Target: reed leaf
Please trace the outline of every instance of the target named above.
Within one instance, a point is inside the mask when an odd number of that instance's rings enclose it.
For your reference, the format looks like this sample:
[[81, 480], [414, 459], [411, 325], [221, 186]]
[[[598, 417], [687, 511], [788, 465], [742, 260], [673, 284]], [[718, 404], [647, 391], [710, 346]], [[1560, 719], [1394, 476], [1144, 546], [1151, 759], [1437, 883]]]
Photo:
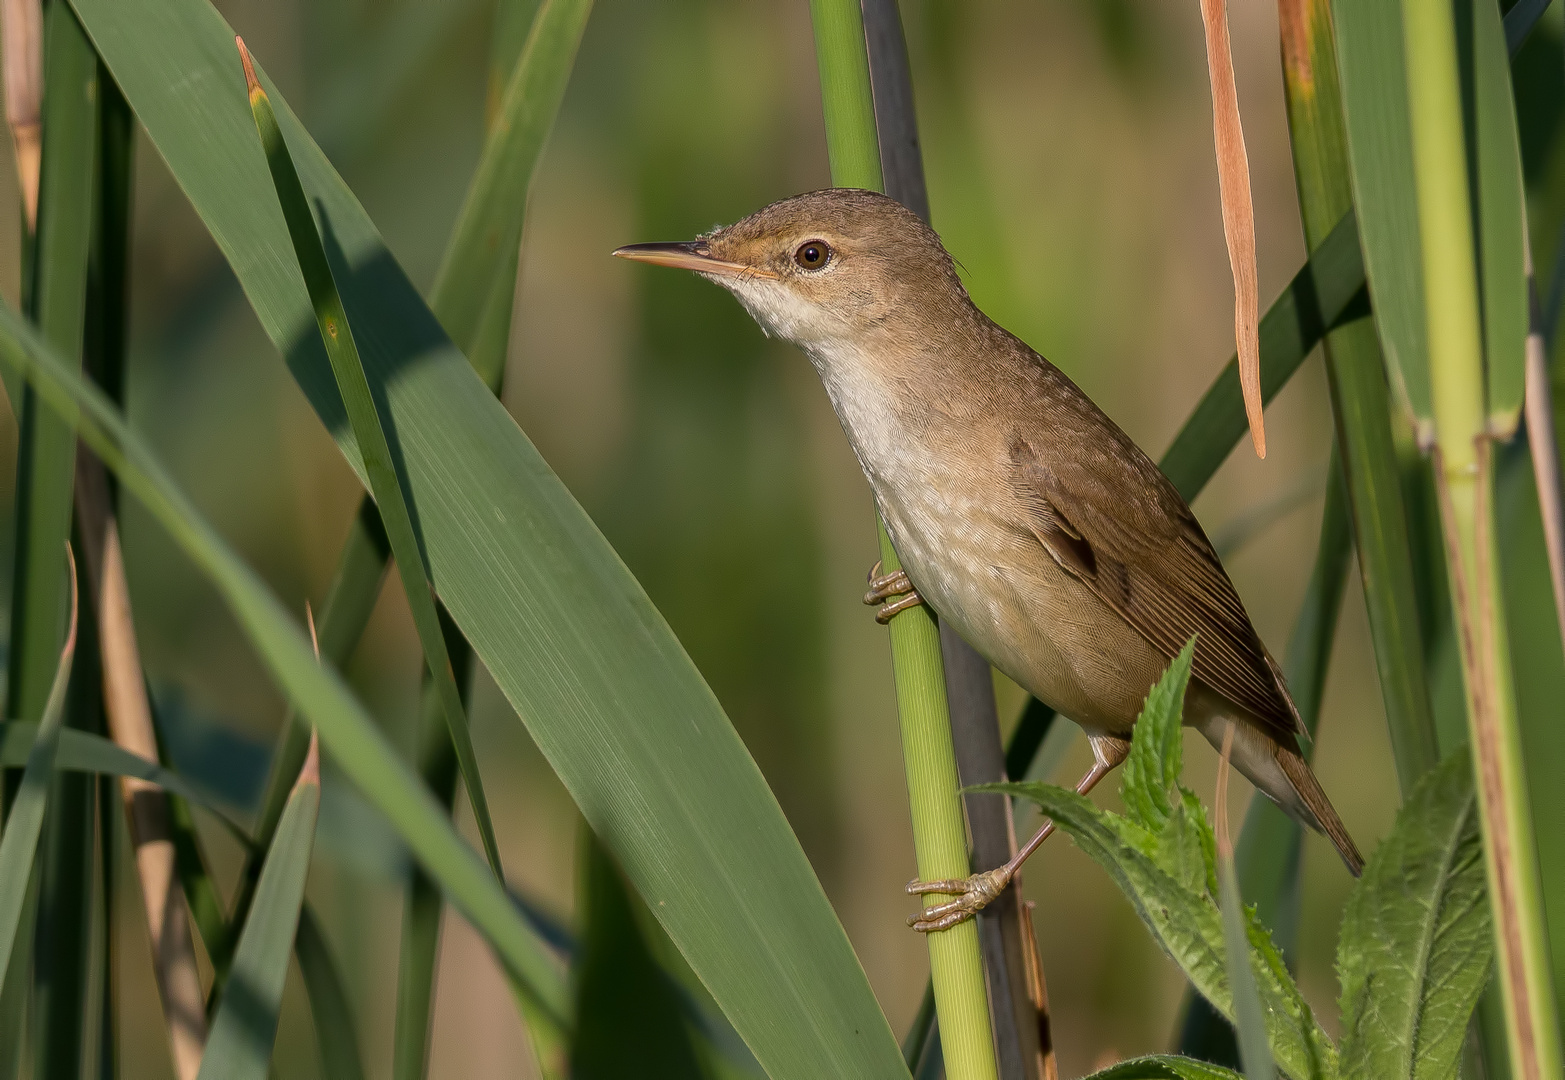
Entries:
[[414, 854], [441, 883], [452, 900], [496, 950], [506, 968], [559, 1028], [566, 1027], [565, 995], [557, 973], [510, 900], [397, 757], [336, 673], [319, 665], [300, 628], [289, 619], [273, 596], [195, 511], [103, 394], [69, 370], [10, 308], [0, 304], [0, 361], [23, 375], [46, 404], [69, 423], [218, 588], [290, 699], [318, 727], [339, 765], [400, 832]]
[[487, 858], [497, 877], [503, 878], [499, 851], [463, 704], [455, 679], [425, 567], [423, 547], [414, 521], [399, 447], [394, 452], [355, 342], [354, 331], [342, 303], [333, 270], [269, 100], [258, 81], [242, 39], [238, 41], [253, 117], [321, 336], [361, 458], [371, 492], [377, 504], [404, 587], [429, 670], [436, 688]]
[[[764, 780], [700, 676], [624, 566], [442, 331], [387, 251], [366, 214], [275, 93], [271, 98], [309, 199], [323, 209], [354, 273], [339, 285], [373, 386], [383, 387], [404, 452], [436, 590], [586, 817], [766, 1070], [777, 1076], [853, 1071], [868, 1075], [902, 1075], [898, 1048], [838, 921]], [[78, 0], [75, 6], [149, 136], [235, 270], [264, 328], [284, 354], [351, 465], [360, 466], [274, 197], [264, 179], [242, 82], [232, 62], [232, 31], [203, 0], [131, 3]], [[365, 789], [377, 805], [392, 805], [389, 795]]]
[[76, 607], [74, 595], [65, 644], [59, 655], [55, 676], [3, 834], [0, 838], [0, 983], [9, 980], [11, 960], [17, 955], [18, 938], [25, 930], [30, 934], [32, 920], [23, 916], [29, 910], [38, 850], [64, 717], [66, 698], [76, 640]]
[[312, 744], [267, 856], [253, 904], [238, 943], [227, 986], [210, 1031], [197, 1080], [264, 1080], [268, 1076], [285, 978], [299, 922], [320, 805], [319, 754]]

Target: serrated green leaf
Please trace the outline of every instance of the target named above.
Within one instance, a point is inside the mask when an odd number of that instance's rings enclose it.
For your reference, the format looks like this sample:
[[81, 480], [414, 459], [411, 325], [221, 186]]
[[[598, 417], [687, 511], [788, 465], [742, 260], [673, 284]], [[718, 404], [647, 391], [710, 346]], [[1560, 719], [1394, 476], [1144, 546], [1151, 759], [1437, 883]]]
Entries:
[[1180, 785], [1178, 789], [1179, 798], [1157, 841], [1155, 857], [1160, 867], [1191, 892], [1216, 896], [1218, 890], [1215, 847], [1212, 830], [1204, 808], [1194, 793]]
[[1341, 1047], [1343, 1075], [1352, 1078], [1440, 1080], [1455, 1076], [1468, 1021], [1489, 976], [1493, 947], [1477, 809], [1468, 754], [1464, 746], [1421, 781], [1403, 806], [1392, 832], [1371, 857], [1346, 906], [1338, 951], [1344, 1033]]
[[1122, 769], [1121, 795], [1131, 819], [1154, 832], [1161, 830], [1174, 809], [1169, 792], [1177, 784], [1182, 766], [1182, 712], [1196, 641], [1193, 636], [1149, 693], [1134, 727], [1131, 749]]
[[[1100, 809], [1077, 793], [1039, 782], [985, 785], [974, 790], [998, 791], [1031, 799], [1110, 874], [1165, 952], [1183, 969], [1193, 986], [1226, 1016], [1233, 1018], [1233, 1001], [1227, 966], [1221, 914], [1209, 893], [1186, 887], [1158, 863], [1159, 837], [1131, 820]], [[1296, 1080], [1336, 1077], [1336, 1050], [1316, 1021], [1264, 929], [1246, 912], [1252, 963], [1263, 1008], [1268, 1041], [1278, 1066]]]
[[1121, 1062], [1092, 1074], [1083, 1080], [1246, 1080], [1241, 1075], [1229, 1069], [1190, 1058], [1172, 1055], [1158, 1055]]
[[290, 797], [264, 865], [249, 916], [239, 938], [226, 988], [209, 1034], [197, 1080], [267, 1080], [285, 979], [298, 927], [319, 812], [320, 792], [318, 768], [312, 755]]

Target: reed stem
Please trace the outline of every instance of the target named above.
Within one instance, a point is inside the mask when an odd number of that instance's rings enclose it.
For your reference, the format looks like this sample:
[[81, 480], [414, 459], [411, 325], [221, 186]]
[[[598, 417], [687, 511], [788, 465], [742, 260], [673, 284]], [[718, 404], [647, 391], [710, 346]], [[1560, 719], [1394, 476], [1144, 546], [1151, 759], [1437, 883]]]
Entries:
[[[960, 878], [969, 875], [965, 825], [948, 708], [938, 623], [927, 607], [919, 605], [893, 617], [889, 627], [918, 870], [921, 878]], [[832, 177], [835, 186], [884, 190], [861, 7], [856, 0], [810, 0]], [[970, 919], [950, 929], [928, 935], [932, 980], [947, 1076], [951, 1080], [993, 1080], [997, 1075], [986, 988], [976, 922]], [[879, 533], [883, 569], [889, 573], [901, 566], [883, 524]]]
[[1492, 445], [1487, 430], [1484, 363], [1454, 16], [1449, 5], [1410, 3], [1402, 9], [1427, 322], [1431, 395], [1435, 434], [1434, 469], [1444, 535], [1453, 615], [1462, 659], [1468, 723], [1483, 828], [1488, 889], [1497, 943], [1497, 973], [1506, 1016], [1507, 1042], [1513, 1075], [1525, 1080], [1560, 1076], [1561, 1055], [1536, 853], [1499, 582], [1494, 522]]

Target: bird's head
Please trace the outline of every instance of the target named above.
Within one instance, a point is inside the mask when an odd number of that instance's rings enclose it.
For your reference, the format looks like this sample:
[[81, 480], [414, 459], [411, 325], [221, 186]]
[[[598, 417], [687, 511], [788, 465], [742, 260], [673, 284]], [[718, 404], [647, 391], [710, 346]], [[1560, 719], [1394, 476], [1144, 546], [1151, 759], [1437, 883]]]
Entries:
[[734, 224], [688, 242], [636, 244], [615, 250], [616, 257], [691, 270], [730, 290], [768, 333], [789, 340], [812, 352], [842, 342], [860, 342], [869, 337], [910, 332], [954, 303], [966, 303], [966, 294], [937, 235], [908, 209], [884, 195], [860, 189], [824, 189], [777, 202]]

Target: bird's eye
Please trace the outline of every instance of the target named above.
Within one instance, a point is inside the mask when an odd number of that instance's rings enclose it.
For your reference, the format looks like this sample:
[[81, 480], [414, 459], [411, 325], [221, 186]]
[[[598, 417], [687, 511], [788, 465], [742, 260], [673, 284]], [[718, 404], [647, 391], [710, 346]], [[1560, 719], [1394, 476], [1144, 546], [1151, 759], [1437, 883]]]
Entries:
[[797, 264], [805, 270], [818, 270], [825, 266], [831, 257], [831, 249], [826, 242], [819, 240], [812, 240], [804, 243], [796, 251], [794, 257]]

